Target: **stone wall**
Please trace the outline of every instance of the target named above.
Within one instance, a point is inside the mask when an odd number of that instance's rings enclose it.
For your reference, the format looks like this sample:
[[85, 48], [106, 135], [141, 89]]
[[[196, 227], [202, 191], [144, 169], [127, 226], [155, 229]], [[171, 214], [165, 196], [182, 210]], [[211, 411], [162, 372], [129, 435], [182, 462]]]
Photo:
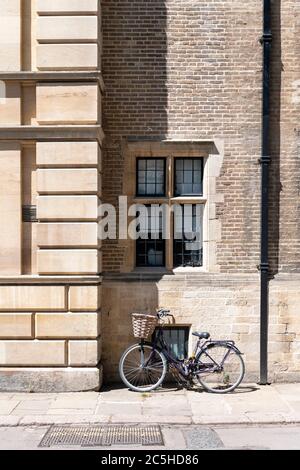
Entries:
[[[165, 306], [170, 309], [177, 326], [190, 326], [189, 348], [191, 353], [194, 346], [193, 331], [209, 331], [214, 340], [228, 339], [234, 340], [244, 355], [246, 370], [245, 380], [249, 382], [257, 382], [259, 378], [260, 307], [259, 302], [259, 275], [213, 275], [199, 276], [191, 274], [172, 276], [166, 275], [151, 280], [136, 276], [107, 277], [103, 290], [103, 351], [102, 360], [104, 368], [104, 378], [106, 382], [119, 381], [118, 366], [121, 355], [127, 347], [137, 341], [133, 336], [130, 313], [134, 311], [143, 312], [154, 312], [157, 307]], [[269, 356], [269, 380], [285, 382], [300, 381], [300, 364], [299, 275], [282, 275], [270, 282]]]
[[101, 245], [98, 239], [98, 206], [101, 193], [101, 151], [103, 135], [101, 124], [101, 104], [103, 85], [100, 71], [102, 42], [100, 1], [94, 0], [41, 1], [37, 0], [11, 1], [1, 0], [0, 67], [1, 88], [0, 107], [0, 163], [1, 167], [0, 190], [1, 247], [0, 252], [0, 390], [54, 391], [99, 389], [102, 381], [101, 360], [100, 286], [101, 282]]

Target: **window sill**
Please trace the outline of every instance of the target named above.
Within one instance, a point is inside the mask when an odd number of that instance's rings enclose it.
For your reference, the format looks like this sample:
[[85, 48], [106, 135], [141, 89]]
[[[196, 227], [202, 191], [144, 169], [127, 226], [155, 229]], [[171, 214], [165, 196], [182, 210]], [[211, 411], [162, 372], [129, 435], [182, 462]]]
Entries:
[[207, 202], [207, 198], [200, 196], [178, 196], [170, 198], [171, 202], [188, 203], [205, 203]]
[[198, 273], [202, 273], [207, 274], [208, 272], [203, 266], [201, 267], [195, 267], [187, 266], [185, 267], [181, 267], [173, 268], [172, 272], [175, 274], [184, 274], [193, 273], [191, 274]]

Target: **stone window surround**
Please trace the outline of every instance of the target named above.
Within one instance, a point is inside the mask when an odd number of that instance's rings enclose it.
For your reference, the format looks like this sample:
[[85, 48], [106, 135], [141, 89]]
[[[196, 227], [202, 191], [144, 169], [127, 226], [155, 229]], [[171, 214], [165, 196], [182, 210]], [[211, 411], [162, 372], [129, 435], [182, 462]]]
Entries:
[[[216, 139], [212, 141], [206, 140], [189, 141], [185, 140], [176, 141], [172, 140], [149, 141], [145, 140], [128, 141], [124, 139], [122, 149], [125, 163], [123, 185], [123, 195], [128, 195], [128, 205], [139, 203], [162, 203], [199, 203], [204, 204], [203, 223], [203, 267], [185, 267], [173, 268], [172, 259], [173, 246], [167, 240], [166, 253], [166, 268], [135, 268], [135, 241], [131, 240], [127, 242], [123, 272], [164, 272], [185, 273], [189, 272], [198, 273], [216, 273], [220, 271], [216, 259], [216, 252], [217, 244], [221, 239], [221, 225], [220, 220], [216, 219], [216, 203], [223, 203], [223, 194], [216, 194], [216, 180], [220, 174], [223, 158], [223, 141]], [[167, 158], [167, 197], [154, 197], [150, 198], [136, 197], [136, 161], [138, 157], [153, 158], [163, 157]], [[173, 197], [174, 167], [172, 160], [177, 157], [202, 157], [204, 161], [203, 186], [203, 197]]]

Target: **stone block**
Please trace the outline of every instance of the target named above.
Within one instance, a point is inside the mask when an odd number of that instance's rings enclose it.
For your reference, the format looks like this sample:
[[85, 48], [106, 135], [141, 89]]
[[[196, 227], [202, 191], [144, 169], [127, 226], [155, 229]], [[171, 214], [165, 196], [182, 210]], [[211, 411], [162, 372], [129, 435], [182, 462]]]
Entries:
[[61, 366], [65, 365], [65, 341], [31, 341], [23, 340], [17, 341], [13, 340], [11, 341], [0, 341], [0, 365], [5, 366]]
[[70, 42], [74, 43], [78, 42], [82, 42], [86, 43], [91, 42], [96, 42], [98, 38], [98, 16], [81, 16], [39, 16], [37, 19], [37, 31], [36, 36], [38, 42]]
[[21, 152], [20, 145], [16, 143], [0, 143], [0, 163], [1, 167], [0, 178], [0, 218], [1, 222], [0, 239], [0, 274], [5, 275], [17, 275], [21, 274], [21, 226], [22, 222], [21, 215]]
[[69, 392], [90, 391], [99, 391], [102, 385], [103, 377], [103, 370], [101, 366], [97, 368], [49, 368], [0, 368], [0, 390], [4, 392], [41, 393]]
[[98, 113], [100, 114], [98, 102], [99, 102], [99, 88], [97, 84], [92, 83], [88, 84], [82, 83], [77, 83], [73, 84], [67, 83], [57, 83], [53, 84], [45, 83], [41, 83], [37, 85], [37, 121], [41, 124], [96, 124], [98, 121]]
[[36, 338], [54, 338], [58, 339], [63, 338], [97, 338], [99, 335], [99, 330], [98, 313], [63, 313], [59, 314], [53, 313], [38, 313], [36, 316]]
[[62, 286], [34, 286], [36, 285], [24, 286], [0, 286], [0, 310], [3, 311], [11, 310], [28, 311], [53, 310], [65, 310], [65, 288]]
[[0, 313], [0, 338], [8, 338], [6, 339], [15, 338], [32, 338], [32, 315], [28, 313], [20, 313], [16, 314], [10, 313]]
[[1, 13], [0, 18], [0, 71], [5, 71], [12, 72], [21, 70], [21, 0], [0, 0], [0, 9]]
[[70, 286], [69, 293], [69, 309], [72, 311], [87, 311], [85, 310], [92, 311], [96, 311], [100, 306], [100, 295], [99, 291], [100, 287], [98, 286]]
[[97, 142], [38, 142], [36, 146], [37, 156], [37, 166], [45, 166], [49, 167], [54, 166], [83, 165], [91, 165], [96, 166], [99, 164], [100, 148]]
[[98, 200], [97, 196], [39, 196], [37, 199], [37, 215], [38, 219], [45, 220], [53, 219], [58, 220], [97, 220], [98, 214]]
[[57, 275], [66, 274], [80, 275], [89, 274], [98, 274], [98, 250], [72, 250], [40, 250], [37, 257], [38, 273], [41, 274]]
[[0, 81], [0, 89], [1, 93], [0, 98], [0, 125], [5, 125], [16, 126], [21, 124], [21, 89], [20, 84], [14, 83], [4, 82]]
[[68, 345], [69, 347], [69, 355], [68, 353], [69, 361], [69, 366], [75, 367], [78, 366], [88, 366], [90, 367], [97, 366], [100, 360], [101, 356], [101, 343], [99, 339], [94, 341], [69, 341]]
[[81, 194], [96, 193], [98, 192], [98, 169], [37, 169], [37, 189], [38, 193], [77, 193]]
[[41, 44], [36, 47], [37, 55], [37, 69], [42, 70], [94, 70], [98, 68], [98, 48], [97, 44]]
[[79, 247], [84, 247], [89, 248], [98, 246], [98, 227], [97, 223], [41, 223], [37, 225], [37, 245], [41, 247], [72, 247], [70, 246]]
[[67, 13], [79, 13], [83, 14], [86, 13], [93, 14], [91, 13], [97, 14], [99, 7], [99, 0], [41, 0], [37, 0], [36, 10], [40, 14], [49, 14], [60, 13], [58, 14]]

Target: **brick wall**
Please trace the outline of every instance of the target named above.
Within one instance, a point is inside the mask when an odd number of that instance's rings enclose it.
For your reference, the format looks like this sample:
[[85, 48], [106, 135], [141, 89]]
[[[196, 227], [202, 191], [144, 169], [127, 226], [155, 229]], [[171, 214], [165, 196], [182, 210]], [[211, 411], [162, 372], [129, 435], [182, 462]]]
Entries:
[[[209, 330], [215, 338], [230, 337], [236, 340], [245, 355], [248, 380], [257, 380], [259, 371], [259, 275], [256, 270], [260, 260], [260, 166], [258, 162], [261, 151], [262, 49], [259, 40], [262, 34], [262, 1], [241, 2], [236, 0], [185, 1], [165, 0], [102, 1], [104, 45], [103, 72], [106, 85], [103, 122], [106, 135], [104, 154], [104, 201], [115, 203], [119, 194], [124, 194], [125, 166], [125, 144], [126, 140], [144, 140], [179, 139], [186, 140], [207, 139], [224, 144], [223, 166], [216, 182], [217, 195], [216, 216], [221, 227], [221, 237], [216, 251], [219, 274], [185, 276], [162, 276], [151, 282], [132, 282], [134, 276], [115, 276], [123, 267], [127, 244], [110, 241], [104, 244], [104, 270], [115, 273], [106, 277], [104, 293], [104, 365], [108, 373], [105, 380], [118, 379], [117, 366], [120, 355], [126, 346], [133, 342], [129, 314], [133, 310], [148, 311], [162, 305], [170, 307], [178, 324], [189, 324], [192, 329]], [[273, 41], [271, 73], [271, 121], [270, 230], [271, 234], [270, 245], [271, 268], [275, 278], [270, 285], [270, 302], [269, 357], [270, 380], [299, 380], [299, 341], [298, 302], [300, 257], [299, 200], [300, 174], [298, 117], [300, 103], [299, 66], [299, 2], [293, 0], [272, 2]], [[115, 333], [113, 338], [106, 339], [112, 328]]]
[[[130, 137], [141, 138], [220, 139], [224, 141], [225, 154], [222, 172], [217, 184], [217, 191], [224, 194], [224, 202], [217, 207], [217, 216], [222, 222], [222, 242], [218, 245], [217, 258], [221, 272], [255, 272], [259, 259], [259, 202], [260, 168], [257, 162], [260, 154], [261, 108], [261, 47], [258, 40], [261, 34], [261, 2], [257, 0], [243, 4], [234, 0], [229, 1], [215, 0], [208, 2], [190, 1], [186, 2], [154, 0], [108, 1], [102, 1], [104, 45], [103, 72], [106, 88], [103, 123], [106, 136], [106, 146], [104, 154], [104, 201], [115, 202], [118, 195], [123, 193], [124, 157], [121, 140]], [[117, 271], [121, 269], [123, 247], [119, 245], [117, 259], [115, 255], [116, 243], [107, 243], [104, 247], [104, 271]]]

